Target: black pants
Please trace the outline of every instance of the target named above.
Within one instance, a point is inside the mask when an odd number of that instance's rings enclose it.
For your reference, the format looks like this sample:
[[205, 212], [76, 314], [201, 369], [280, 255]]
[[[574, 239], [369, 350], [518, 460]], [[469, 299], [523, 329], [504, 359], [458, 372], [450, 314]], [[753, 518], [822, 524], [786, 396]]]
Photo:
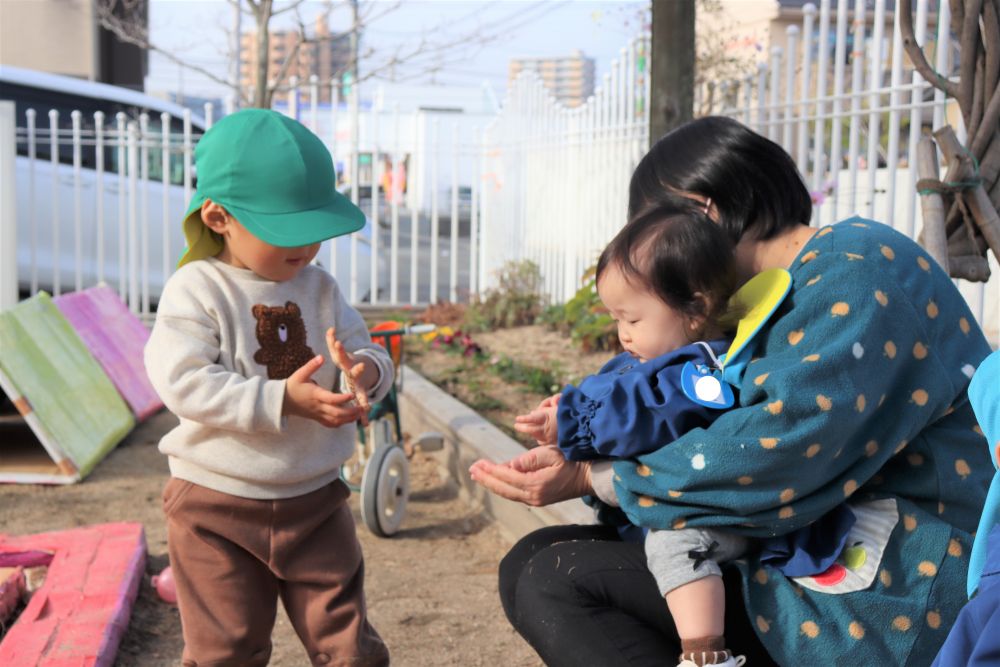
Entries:
[[[613, 527], [572, 525], [543, 528], [526, 536], [515, 545], [499, 565], [499, 589], [502, 605], [511, 624], [534, 648], [547, 665], [611, 667], [649, 665], [674, 665], [680, 652], [680, 641], [672, 618], [647, 565], [643, 544], [621, 542]], [[769, 658], [751, 626], [741, 594], [741, 580], [735, 568], [724, 568], [726, 599], [725, 633], [728, 648], [736, 655], [745, 655], [749, 666], [777, 664]]]

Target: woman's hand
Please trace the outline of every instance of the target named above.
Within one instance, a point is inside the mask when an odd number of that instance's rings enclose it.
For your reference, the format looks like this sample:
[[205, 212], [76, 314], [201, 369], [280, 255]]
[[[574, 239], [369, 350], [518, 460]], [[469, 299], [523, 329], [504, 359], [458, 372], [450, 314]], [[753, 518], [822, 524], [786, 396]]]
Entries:
[[499, 496], [533, 506], [543, 506], [593, 493], [590, 478], [590, 463], [567, 461], [557, 446], [543, 446], [532, 449], [505, 463], [499, 464], [483, 459], [477, 460], [470, 468], [470, 475], [473, 480]]

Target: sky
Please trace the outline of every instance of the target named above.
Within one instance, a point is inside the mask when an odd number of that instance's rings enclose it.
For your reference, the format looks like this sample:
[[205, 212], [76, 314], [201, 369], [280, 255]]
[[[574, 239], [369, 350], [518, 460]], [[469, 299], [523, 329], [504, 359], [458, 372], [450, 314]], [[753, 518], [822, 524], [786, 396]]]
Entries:
[[[592, 1], [584, 0], [361, 0], [361, 12], [372, 17], [362, 39], [361, 51], [374, 50], [370, 63], [361, 62], [362, 69], [386, 62], [394, 53], [411, 53], [422, 40], [435, 44], [459, 44], [436, 52], [434, 56], [414, 57], [395, 70], [398, 81], [472, 87], [489, 80], [498, 96], [502, 96], [506, 85], [508, 61], [513, 58], [569, 55], [576, 48], [595, 60], [598, 81], [629, 40], [640, 33], [649, 0]], [[150, 0], [150, 40], [156, 45], [222, 76], [227, 75], [234, 18], [232, 6], [224, 0]], [[152, 53], [146, 85], [147, 92], [182, 91], [185, 95], [222, 96], [219, 85], [202, 75], [179, 67], [160, 54]], [[351, 23], [347, 0], [331, 0], [330, 24], [332, 32], [346, 30]], [[301, 8], [302, 21], [310, 28], [327, 3], [320, 0], [309, 0]], [[295, 27], [295, 16], [291, 12], [275, 17], [272, 25], [278, 29]], [[243, 17], [243, 31], [251, 27], [252, 19]], [[288, 0], [275, 0], [278, 9], [288, 5]], [[432, 76], [427, 70], [439, 68]], [[490, 38], [483, 43], [482, 34]]]

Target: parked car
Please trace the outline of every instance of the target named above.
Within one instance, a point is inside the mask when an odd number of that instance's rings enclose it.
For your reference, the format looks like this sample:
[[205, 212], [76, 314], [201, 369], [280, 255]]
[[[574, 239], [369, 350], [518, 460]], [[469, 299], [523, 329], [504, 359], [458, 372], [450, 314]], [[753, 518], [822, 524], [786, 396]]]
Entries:
[[[15, 102], [17, 132], [16, 183], [18, 284], [23, 294], [37, 289], [69, 291], [79, 282], [86, 288], [102, 279], [115, 287], [126, 281], [133, 254], [139, 277], [146, 264], [147, 288], [154, 301], [184, 246], [179, 219], [187, 205], [184, 183], [184, 107], [128, 89], [0, 64], [0, 99]], [[146, 131], [137, 145], [139, 177], [133, 187], [124, 168], [129, 162], [125, 137], [119, 134], [119, 114], [124, 114], [125, 124], [136, 122], [146, 113]], [[202, 116], [192, 115], [190, 125], [192, 145], [206, 129]], [[162, 125], [164, 117], [169, 123], [169, 147], [164, 160]], [[80, 111], [79, 142], [73, 138], [73, 111]], [[57, 112], [55, 152], [53, 148], [50, 110]], [[29, 108], [35, 111], [34, 133], [29, 132]], [[95, 113], [104, 113], [103, 124], [98, 128]], [[97, 145], [97, 129], [103, 134], [102, 148]], [[74, 155], [78, 155], [79, 169], [74, 168]]]

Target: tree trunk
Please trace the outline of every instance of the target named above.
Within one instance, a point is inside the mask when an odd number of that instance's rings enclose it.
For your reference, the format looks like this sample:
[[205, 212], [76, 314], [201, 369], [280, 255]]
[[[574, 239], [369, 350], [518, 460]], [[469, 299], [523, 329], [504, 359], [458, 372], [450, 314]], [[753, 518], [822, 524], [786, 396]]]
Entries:
[[693, 113], [695, 50], [695, 0], [652, 0], [652, 38], [651, 59], [650, 144], [654, 143], [667, 132], [692, 119]]
[[259, 4], [255, 9], [256, 31], [256, 66], [257, 72], [253, 106], [260, 108], [270, 108], [272, 92], [268, 78], [269, 74], [269, 33], [268, 26], [272, 11], [272, 0], [260, 0]]

